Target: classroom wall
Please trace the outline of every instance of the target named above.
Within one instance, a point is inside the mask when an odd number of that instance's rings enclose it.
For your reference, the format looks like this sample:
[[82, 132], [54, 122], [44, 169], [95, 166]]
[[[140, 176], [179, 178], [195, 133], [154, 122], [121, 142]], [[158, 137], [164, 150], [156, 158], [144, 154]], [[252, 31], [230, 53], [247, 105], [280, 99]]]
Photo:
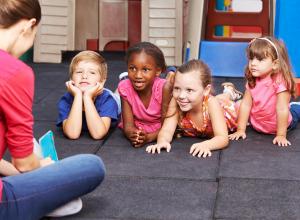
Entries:
[[162, 1], [158, 0], [142, 0], [142, 41], [149, 41], [159, 46], [164, 53], [167, 65], [182, 65], [182, 53], [183, 25], [183, 1], [175, 0], [166, 0]]
[[86, 48], [86, 43], [87, 39], [98, 39], [98, 22], [99, 12], [98, 14], [99, 1], [97, 0], [76, 0], [76, 9], [77, 9], [75, 13], [75, 50], [85, 50]]
[[34, 53], [33, 58], [34, 62], [44, 62], [57, 63], [61, 62], [61, 51], [66, 50], [74, 50], [74, 33], [75, 7], [74, 1], [70, 0], [40, 0], [41, 7], [42, 11], [42, 17], [36, 37], [34, 45]]

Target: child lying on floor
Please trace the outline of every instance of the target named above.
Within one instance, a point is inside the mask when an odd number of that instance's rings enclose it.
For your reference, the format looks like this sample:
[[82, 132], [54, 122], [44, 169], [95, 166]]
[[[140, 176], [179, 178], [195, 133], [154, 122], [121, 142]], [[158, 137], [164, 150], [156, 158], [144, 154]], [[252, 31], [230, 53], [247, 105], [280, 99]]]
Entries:
[[68, 91], [59, 101], [58, 105], [59, 117], [57, 122], [57, 126], [62, 126], [63, 131], [66, 136], [71, 139], [78, 139], [82, 130], [88, 130], [92, 138], [97, 139], [102, 139], [107, 133], [112, 123], [116, 123], [118, 121], [119, 111], [120, 111], [118, 105], [112, 92], [104, 87], [107, 76], [107, 65], [103, 57], [97, 53], [92, 51], [83, 51], [78, 54], [72, 59], [70, 67], [70, 81], [66, 82], [66, 86]]
[[236, 123], [237, 115], [234, 102], [230, 100], [228, 94], [222, 94], [215, 98], [211, 93], [211, 74], [207, 65], [199, 60], [191, 60], [178, 68], [175, 77], [173, 92], [173, 97], [169, 105], [168, 112], [162, 127], [158, 135], [157, 144], [148, 146], [145, 150], [149, 153], [160, 153], [161, 149], [165, 148], [169, 152], [171, 148], [171, 142], [177, 126], [181, 130], [183, 135], [195, 137], [208, 137], [210, 139], [191, 145], [190, 152], [193, 156], [204, 157], [211, 156], [211, 151], [225, 148], [228, 144], [228, 130], [233, 132], [236, 128]]
[[171, 83], [165, 79], [159, 77], [162, 72], [166, 69], [165, 59], [162, 51], [154, 44], [147, 42], [141, 42], [128, 49], [126, 57], [128, 72], [128, 79], [121, 80], [118, 86], [118, 91], [120, 95], [122, 106], [122, 119], [120, 125], [126, 137], [131, 143], [133, 147], [141, 147], [150, 142], [155, 141], [162, 124], [171, 96]]

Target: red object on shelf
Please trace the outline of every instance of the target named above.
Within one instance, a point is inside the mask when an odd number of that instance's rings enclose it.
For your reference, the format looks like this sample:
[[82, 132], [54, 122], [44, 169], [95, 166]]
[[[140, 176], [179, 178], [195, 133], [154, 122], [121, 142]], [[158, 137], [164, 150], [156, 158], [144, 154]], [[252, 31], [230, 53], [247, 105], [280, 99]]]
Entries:
[[86, 44], [86, 49], [89, 50], [98, 51], [99, 45], [99, 40], [97, 39], [87, 39]]

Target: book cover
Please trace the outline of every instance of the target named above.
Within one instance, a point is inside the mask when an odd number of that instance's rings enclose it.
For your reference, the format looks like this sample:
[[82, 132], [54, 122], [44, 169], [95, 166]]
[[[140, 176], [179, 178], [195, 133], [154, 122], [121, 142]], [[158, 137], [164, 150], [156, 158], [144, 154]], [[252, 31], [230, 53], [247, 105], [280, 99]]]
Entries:
[[58, 161], [58, 158], [54, 142], [54, 136], [52, 131], [47, 131], [43, 136], [39, 138], [39, 143], [43, 158], [50, 157], [52, 160], [57, 161]]

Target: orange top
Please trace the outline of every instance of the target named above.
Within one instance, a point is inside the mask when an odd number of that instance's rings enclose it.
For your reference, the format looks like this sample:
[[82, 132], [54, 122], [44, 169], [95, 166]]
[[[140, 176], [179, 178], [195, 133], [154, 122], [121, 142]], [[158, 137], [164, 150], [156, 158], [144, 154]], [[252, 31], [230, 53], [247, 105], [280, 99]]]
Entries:
[[[197, 127], [194, 123], [189, 117], [189, 113], [188, 112], [183, 116], [181, 120], [178, 124], [179, 128], [182, 129], [182, 134], [186, 136], [199, 137], [211, 137], [214, 135], [212, 126], [208, 110], [208, 102], [211, 96], [211, 94], [204, 96], [202, 107], [203, 117], [203, 122], [201, 126]], [[221, 100], [217, 99], [222, 108], [228, 129], [231, 132], [235, 131], [237, 127], [237, 110], [233, 101], [225, 100]]]

